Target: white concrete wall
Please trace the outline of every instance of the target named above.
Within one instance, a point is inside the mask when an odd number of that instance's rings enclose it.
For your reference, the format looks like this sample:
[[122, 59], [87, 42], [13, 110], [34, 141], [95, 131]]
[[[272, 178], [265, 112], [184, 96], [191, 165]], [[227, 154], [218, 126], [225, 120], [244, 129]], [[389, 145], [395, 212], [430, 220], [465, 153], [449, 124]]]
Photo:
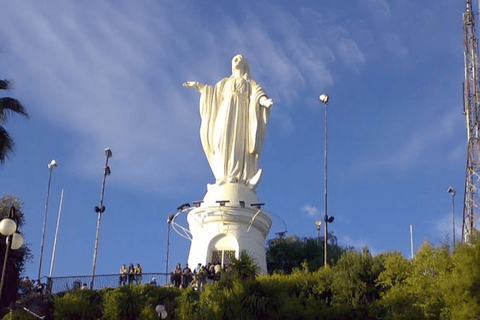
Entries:
[[[211, 261], [212, 251], [217, 250], [235, 250], [235, 256], [239, 259], [239, 253], [245, 250], [256, 261], [261, 273], [266, 273], [265, 240], [271, 226], [271, 221], [268, 214], [256, 208], [243, 208], [239, 206], [229, 206], [221, 207], [217, 204], [216, 206], [202, 207], [193, 209], [188, 215], [187, 220], [193, 236], [188, 260], [189, 266], [195, 266], [199, 263], [204, 265]], [[256, 216], [250, 228], [248, 228], [254, 216]]]

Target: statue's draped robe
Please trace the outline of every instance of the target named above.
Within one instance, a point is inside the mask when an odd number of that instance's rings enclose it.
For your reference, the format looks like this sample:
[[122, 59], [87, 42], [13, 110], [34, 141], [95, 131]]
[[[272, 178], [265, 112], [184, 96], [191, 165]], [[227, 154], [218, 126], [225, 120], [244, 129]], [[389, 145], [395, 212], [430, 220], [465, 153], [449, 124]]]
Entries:
[[258, 169], [259, 156], [265, 137], [265, 129], [269, 110], [259, 104], [260, 97], [267, 96], [262, 87], [250, 78], [231, 77], [222, 79], [214, 86], [205, 85], [200, 91], [201, 95], [200, 102], [201, 125], [200, 132], [202, 145], [208, 161], [218, 184], [227, 183], [242, 183], [254, 189], [258, 183], [262, 172]]

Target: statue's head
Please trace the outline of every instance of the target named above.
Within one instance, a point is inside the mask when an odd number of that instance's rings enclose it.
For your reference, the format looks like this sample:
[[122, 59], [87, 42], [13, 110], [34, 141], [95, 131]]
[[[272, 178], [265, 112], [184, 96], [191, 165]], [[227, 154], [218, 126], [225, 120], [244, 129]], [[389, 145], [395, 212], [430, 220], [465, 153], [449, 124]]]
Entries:
[[249, 76], [250, 70], [249, 72], [249, 67], [247, 59], [242, 55], [240, 54], [238, 54], [232, 58], [232, 71], [236, 69], [239, 69], [243, 75], [248, 74]]

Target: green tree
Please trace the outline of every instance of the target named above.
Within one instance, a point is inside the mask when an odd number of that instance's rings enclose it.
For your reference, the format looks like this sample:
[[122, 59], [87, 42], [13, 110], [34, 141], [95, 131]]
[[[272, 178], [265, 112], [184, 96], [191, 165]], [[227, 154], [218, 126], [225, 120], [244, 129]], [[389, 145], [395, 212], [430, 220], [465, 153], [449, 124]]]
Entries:
[[[309, 271], [315, 271], [324, 265], [324, 237], [316, 238], [300, 238], [294, 235], [284, 238], [277, 238], [269, 240], [267, 244], [266, 258], [267, 262], [267, 268], [269, 273], [280, 273], [291, 274], [294, 268], [301, 268], [304, 261], [307, 261]], [[352, 248], [344, 248], [338, 245], [337, 239], [334, 235], [329, 233], [329, 239], [327, 248], [329, 261], [330, 264], [335, 264], [341, 255]]]
[[368, 249], [364, 248], [362, 252], [354, 251], [350, 251], [341, 256], [337, 263], [332, 269], [332, 305], [337, 306], [347, 306], [356, 312], [358, 318], [368, 318], [367, 316], [370, 311], [369, 307], [380, 297], [380, 290], [377, 286], [377, 279], [383, 270], [384, 255], [372, 256]]
[[451, 311], [446, 302], [446, 296], [453, 294], [452, 290], [445, 290], [445, 281], [449, 282], [455, 267], [450, 253], [447, 246], [436, 248], [426, 241], [418, 251], [415, 258], [410, 261], [400, 257], [398, 254], [389, 256], [384, 263], [385, 268], [378, 280], [379, 285], [385, 289], [378, 303], [386, 312], [385, 319], [451, 319]]
[[[9, 156], [14, 150], [14, 140], [4, 127], [4, 125], [8, 120], [11, 115], [15, 114], [19, 114], [24, 116], [28, 118], [28, 114], [26, 110], [21, 103], [17, 100], [13, 98], [7, 97], [2, 97], [0, 100], [0, 164], [4, 164], [6, 160]], [[0, 80], [0, 90], [6, 90], [10, 88], [10, 83], [6, 80]]]
[[[158, 315], [154, 312], [156, 305], [160, 304], [164, 305], [169, 316], [168, 319], [176, 318], [173, 314], [174, 310], [174, 301], [179, 292], [178, 288], [170, 287], [159, 287], [146, 284], [140, 285], [126, 285], [118, 287], [114, 289], [104, 289], [102, 295], [101, 301], [103, 314], [102, 319], [109, 320], [133, 320], [137, 319], [148, 320], [158, 319]], [[80, 319], [76, 317], [71, 317], [70, 319]], [[65, 317], [64, 320], [70, 317]]]
[[480, 271], [479, 267], [480, 263], [480, 238], [476, 236], [472, 243], [457, 245], [456, 250], [452, 255], [452, 261], [453, 267], [452, 271], [446, 274], [441, 279], [439, 283], [440, 290], [444, 293], [444, 301], [449, 310], [452, 319], [476, 319], [480, 318]]
[[[6, 311], [5, 308], [17, 299], [20, 275], [24, 272], [25, 264], [32, 256], [28, 247], [24, 244], [19, 250], [10, 250], [8, 255], [2, 298], [0, 302], [0, 318], [4, 316]], [[18, 219], [17, 223], [18, 227], [18, 232], [23, 235], [21, 231], [25, 221], [24, 215], [22, 211], [20, 200], [13, 196], [6, 195], [0, 198], [0, 220], [8, 216], [9, 213], [12, 206], [15, 207]], [[0, 238], [0, 270], [3, 270], [3, 260], [6, 250], [6, 245], [5, 236], [1, 235]]]
[[303, 245], [300, 239], [295, 234], [286, 238], [278, 238], [269, 240], [267, 244], [266, 259], [268, 272], [271, 273], [277, 272], [289, 274], [293, 271], [293, 268], [300, 266], [303, 260], [301, 254]]
[[102, 297], [109, 289], [96, 291], [94, 290], [72, 290], [61, 295], [55, 296], [55, 300], [54, 317], [57, 319], [67, 319], [90, 320], [100, 319], [102, 316]]

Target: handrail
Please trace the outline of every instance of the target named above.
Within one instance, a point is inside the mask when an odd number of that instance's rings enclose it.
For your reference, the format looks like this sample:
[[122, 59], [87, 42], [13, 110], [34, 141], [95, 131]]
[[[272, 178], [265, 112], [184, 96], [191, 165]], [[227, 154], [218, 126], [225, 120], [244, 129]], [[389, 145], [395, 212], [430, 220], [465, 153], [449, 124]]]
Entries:
[[[44, 291], [40, 289], [32, 283], [25, 283], [21, 284], [21, 294], [36, 291], [42, 293], [58, 294], [59, 293], [72, 290], [79, 290], [85, 287], [89, 288], [88, 284], [91, 283], [92, 277], [91, 275], [82, 275], [80, 276], [49, 277], [44, 277], [42, 282], [46, 284]], [[102, 289], [108, 287], [115, 288], [125, 284], [151, 284], [154, 277], [156, 281], [156, 285], [162, 286], [170, 283], [165, 281], [171, 273], [143, 273], [139, 279], [134, 276], [129, 278], [128, 275], [124, 279], [121, 279], [119, 274], [114, 274], [94, 275], [94, 290]]]

